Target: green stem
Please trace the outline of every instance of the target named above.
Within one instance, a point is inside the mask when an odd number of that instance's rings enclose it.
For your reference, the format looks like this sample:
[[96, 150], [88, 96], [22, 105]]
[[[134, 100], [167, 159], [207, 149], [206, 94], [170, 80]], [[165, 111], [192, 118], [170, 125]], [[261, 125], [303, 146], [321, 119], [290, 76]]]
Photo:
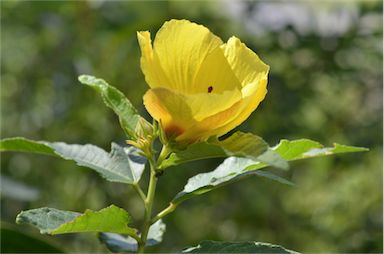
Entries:
[[165, 158], [166, 160], [166, 158], [171, 152], [171, 150], [168, 145], [164, 145], [162, 148], [161, 152], [160, 153], [157, 161], [157, 165], [160, 165]]
[[129, 236], [135, 239], [138, 243], [142, 241], [141, 240], [140, 236], [136, 233], [131, 233], [133, 234], [128, 234]]
[[177, 205], [173, 203], [170, 203], [169, 206], [160, 212], [154, 217], [152, 218], [151, 223], [154, 224], [154, 223], [162, 218], [168, 214], [172, 212], [176, 209]]
[[157, 182], [156, 171], [156, 167], [154, 161], [155, 160], [150, 160], [151, 171], [147, 196], [145, 200], [145, 211], [144, 222], [141, 234], [141, 241], [137, 243], [139, 243], [138, 249], [138, 253], [144, 253], [144, 251], [150, 226], [151, 226], [151, 218], [152, 208], [154, 200], [156, 186]]
[[132, 185], [134, 189], [138, 194], [143, 201], [144, 203], [146, 199], [146, 196], [139, 185], [138, 184], [134, 184]]

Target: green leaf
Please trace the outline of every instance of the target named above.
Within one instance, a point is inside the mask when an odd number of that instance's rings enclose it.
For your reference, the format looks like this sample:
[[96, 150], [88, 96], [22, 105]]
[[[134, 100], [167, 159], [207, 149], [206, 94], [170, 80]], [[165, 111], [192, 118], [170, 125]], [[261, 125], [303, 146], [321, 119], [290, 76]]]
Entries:
[[106, 232], [126, 234], [134, 234], [136, 230], [127, 226], [130, 222], [130, 215], [123, 209], [112, 205], [99, 211], [86, 210], [84, 214], [76, 213], [78, 212], [64, 211], [46, 207], [24, 211], [19, 214], [16, 219], [16, 223], [25, 223], [30, 224], [38, 228], [42, 234], [53, 234], [51, 235], [59, 234], [85, 232]]
[[243, 242], [230, 242], [208, 241], [202, 241], [198, 246], [189, 248], [181, 252], [184, 253], [269, 253], [292, 254], [297, 254], [298, 252], [286, 249], [280, 246], [267, 243], [255, 242], [251, 241]]
[[146, 159], [138, 154], [139, 150], [133, 147], [122, 147], [113, 142], [110, 154], [96, 146], [88, 144], [84, 145], [79, 145], [75, 144], [71, 145], [60, 142], [56, 142], [34, 141], [23, 138], [9, 138], [0, 141], [0, 151], [8, 151], [31, 152], [43, 153], [60, 157], [69, 160], [75, 161], [78, 165], [90, 168], [96, 171], [109, 181], [131, 184], [135, 184], [139, 181], [146, 164]]
[[248, 171], [248, 175], [256, 175], [264, 177], [269, 179], [272, 180], [276, 181], [280, 183], [292, 186], [295, 186], [295, 184], [288, 180], [273, 173], [268, 171], [260, 170], [256, 170], [258, 171]]
[[139, 115], [137, 111], [123, 93], [114, 87], [109, 85], [105, 80], [88, 75], [82, 75], [77, 79], [83, 84], [89, 86], [95, 89], [102, 97], [106, 105], [110, 108], [118, 115], [121, 126], [125, 132], [130, 138], [135, 139], [136, 135], [135, 131], [140, 119], [147, 121]]
[[[229, 157], [213, 171], [205, 173], [199, 174], [189, 179], [182, 192], [179, 192], [171, 202], [176, 205], [190, 198], [210, 191], [219, 187], [241, 179], [242, 178], [251, 175], [255, 175], [262, 176], [286, 184], [293, 185], [291, 182], [270, 172], [258, 170], [268, 166], [267, 164], [263, 163], [247, 158]], [[306, 139], [302, 139], [293, 141], [283, 140], [276, 146], [272, 149], [283, 158], [288, 161], [322, 156], [326, 156], [341, 153], [356, 152], [367, 151], [368, 149], [364, 148], [348, 146], [336, 144], [332, 147], [324, 148], [320, 143]]]
[[65, 159], [76, 161], [78, 165], [88, 167], [95, 170], [108, 180], [114, 182], [118, 182], [132, 184], [138, 182], [145, 167], [146, 159], [137, 153], [137, 149], [133, 147], [124, 148], [112, 142], [111, 152], [109, 154], [99, 147], [92, 145], [68, 145], [64, 143], [51, 143], [51, 145], [55, 150], [55, 152]]
[[292, 184], [288, 181], [270, 172], [255, 170], [251, 171], [246, 169], [256, 163], [255, 161], [250, 159], [245, 158], [233, 157], [229, 157], [213, 171], [199, 174], [189, 179], [182, 192], [181, 190], [172, 201], [173, 204], [178, 204], [185, 200], [201, 194], [205, 193], [222, 186], [241, 179], [247, 176], [254, 175], [271, 178], [287, 184]]
[[30, 224], [38, 228], [41, 234], [51, 234], [52, 232], [63, 224], [67, 223], [74, 220], [77, 217], [81, 215], [80, 213], [68, 211], [56, 210], [58, 209], [43, 207], [45, 208], [41, 208], [24, 211], [17, 215], [16, 219], [16, 223], [21, 224], [21, 223]]
[[261, 138], [250, 133], [237, 132], [232, 135], [223, 141], [213, 140], [205, 142], [196, 143], [189, 146], [184, 150], [175, 152], [170, 155], [168, 159], [164, 160], [160, 167], [160, 168], [164, 168], [175, 165], [195, 160], [210, 158], [226, 157], [231, 156], [249, 158], [254, 160], [263, 162], [272, 166], [284, 169], [288, 168], [287, 162], [267, 146], [269, 145]]
[[[318, 157], [333, 155], [343, 153], [348, 153], [369, 151], [369, 149], [362, 147], [358, 147], [343, 145], [335, 143], [333, 147], [325, 147], [318, 142], [307, 139], [303, 139], [295, 140], [291, 141], [283, 139], [273, 149], [283, 158], [288, 161], [291, 161], [303, 159]], [[251, 170], [262, 168], [268, 166], [262, 163], [256, 163], [249, 169], [253, 169]]]
[[[99, 233], [99, 240], [106, 245], [109, 250], [113, 252], [136, 252], [138, 248], [137, 241], [131, 237], [113, 233]], [[161, 221], [163, 220], [159, 220], [151, 226], [149, 230], [147, 239], [146, 246], [152, 246], [157, 244], [161, 242], [166, 229], [166, 225]]]
[[58, 155], [55, 153], [53, 148], [52, 148], [43, 141], [37, 141], [29, 140], [25, 138], [21, 137], [12, 137], [14, 138], [10, 138], [2, 139], [0, 142], [0, 151], [2, 152], [7, 151], [28, 152], [38, 153], [56, 156]]

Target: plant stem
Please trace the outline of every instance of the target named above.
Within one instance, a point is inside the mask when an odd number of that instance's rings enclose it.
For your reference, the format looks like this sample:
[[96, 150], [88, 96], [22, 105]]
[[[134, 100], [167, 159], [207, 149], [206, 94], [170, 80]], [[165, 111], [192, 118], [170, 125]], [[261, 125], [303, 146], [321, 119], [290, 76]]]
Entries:
[[168, 145], [164, 145], [162, 148], [161, 152], [160, 153], [157, 161], [157, 165], [160, 165], [163, 160], [167, 158], [166, 157], [170, 154], [171, 151]]
[[151, 221], [152, 225], [154, 223], [168, 214], [172, 212], [176, 209], [177, 205], [173, 203], [170, 203], [169, 206], [160, 212], [154, 217], [153, 217]]
[[145, 213], [143, 226], [141, 234], [141, 240], [138, 244], [138, 253], [144, 253], [144, 251], [150, 226], [151, 226], [151, 219], [152, 207], [154, 200], [156, 186], [157, 182], [156, 171], [156, 167], [154, 161], [155, 160], [150, 160], [150, 164], [151, 168], [149, 184], [147, 195], [147, 196], [144, 203], [145, 205]]
[[146, 196], [139, 185], [138, 184], [134, 184], [132, 185], [134, 189], [138, 194], [143, 201], [145, 202], [146, 198]]
[[138, 243], [142, 241], [141, 240], [140, 236], [136, 233], [131, 233], [133, 234], [128, 234], [129, 236], [135, 239]]

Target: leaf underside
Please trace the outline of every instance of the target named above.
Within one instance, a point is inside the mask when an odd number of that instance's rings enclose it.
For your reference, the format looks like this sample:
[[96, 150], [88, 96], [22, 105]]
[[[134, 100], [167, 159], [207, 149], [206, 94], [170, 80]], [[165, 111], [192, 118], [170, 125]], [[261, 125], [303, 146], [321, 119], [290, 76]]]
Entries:
[[[136, 252], [138, 248], [138, 245], [136, 240], [129, 236], [125, 236], [120, 234], [112, 233], [99, 233], [99, 240], [105, 244], [108, 249], [113, 252]], [[149, 230], [147, 239], [146, 246], [152, 246], [160, 243], [162, 240], [166, 229], [166, 225], [161, 221], [163, 220], [159, 220], [151, 226]]]
[[112, 143], [110, 154], [95, 145], [88, 144], [84, 145], [72, 144], [68, 144], [60, 142], [56, 142], [34, 141], [23, 138], [8, 138], [0, 141], [0, 151], [7, 151], [30, 152], [39, 153], [56, 156], [68, 160], [74, 160], [78, 165], [90, 168], [98, 172], [103, 177], [109, 181], [131, 184], [137, 183], [140, 179], [145, 167], [146, 159], [139, 155], [139, 150], [133, 147], [122, 147], [115, 143]]
[[[256, 175], [264, 177], [286, 184], [293, 185], [291, 182], [269, 171], [261, 171], [260, 169], [268, 166], [267, 164], [247, 158], [229, 157], [222, 162], [216, 169], [210, 172], [199, 174], [189, 179], [183, 190], [176, 195], [172, 201], [173, 204], [178, 204], [190, 198], [210, 191], [217, 188], [238, 180], [249, 175]], [[281, 140], [279, 144], [271, 149], [274, 151], [287, 161], [318, 157], [332, 155], [340, 153], [360, 152], [369, 150], [368, 149], [359, 147], [348, 146], [336, 144], [332, 147], [324, 147], [320, 143], [307, 139], [302, 139], [293, 141]]]
[[84, 214], [69, 211], [65, 211], [47, 207], [34, 209], [21, 212], [16, 219], [16, 221], [19, 225], [23, 223], [32, 225], [38, 228], [42, 234], [50, 234], [54, 235], [59, 234], [85, 232], [108, 232], [126, 234], [132, 234], [136, 232], [135, 229], [128, 227], [130, 220], [129, 214], [123, 209], [113, 205], [110, 206], [99, 211], [86, 210]]
[[269, 253], [292, 254], [298, 254], [298, 252], [292, 251], [280, 246], [267, 243], [255, 242], [250, 241], [244, 242], [230, 242], [208, 241], [202, 241], [198, 246], [189, 248], [181, 252], [184, 253]]

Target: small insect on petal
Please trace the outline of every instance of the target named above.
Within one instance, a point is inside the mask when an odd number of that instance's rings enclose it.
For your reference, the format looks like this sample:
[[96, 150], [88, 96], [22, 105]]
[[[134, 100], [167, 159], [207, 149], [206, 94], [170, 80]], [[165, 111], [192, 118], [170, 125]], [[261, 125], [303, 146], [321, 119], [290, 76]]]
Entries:
[[211, 93], [213, 91], [213, 87], [211, 86], [209, 86], [208, 89], [208, 93]]

